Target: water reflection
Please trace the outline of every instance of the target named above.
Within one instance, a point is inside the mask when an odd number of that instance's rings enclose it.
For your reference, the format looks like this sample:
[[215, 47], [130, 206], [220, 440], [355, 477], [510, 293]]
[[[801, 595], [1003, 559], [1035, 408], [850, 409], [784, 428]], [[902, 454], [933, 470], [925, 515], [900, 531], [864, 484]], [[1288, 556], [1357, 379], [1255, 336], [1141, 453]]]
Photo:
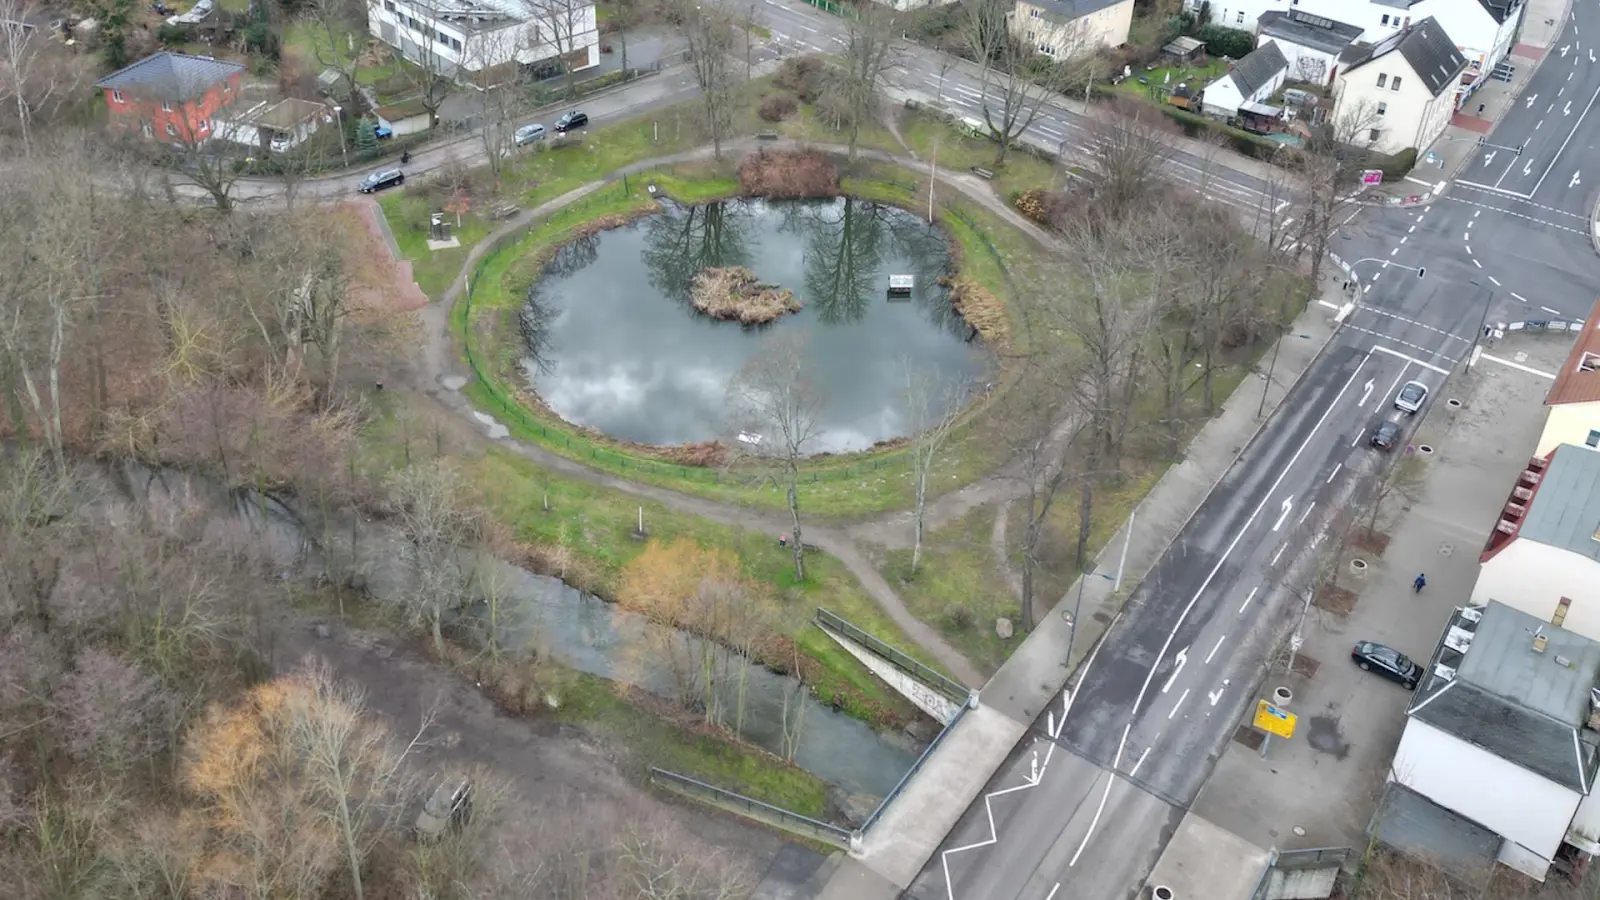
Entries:
[[[987, 353], [967, 342], [970, 330], [950, 309], [947, 289], [938, 282], [951, 269], [946, 236], [914, 215], [894, 207], [853, 199], [800, 203], [731, 202], [668, 209], [631, 226], [603, 232], [558, 255], [529, 292], [523, 312], [524, 371], [544, 402], [564, 418], [622, 439], [657, 445], [727, 437], [725, 399], [729, 381], [756, 349], [759, 331], [699, 316], [686, 303], [693, 276], [707, 266], [747, 265], [762, 279], [794, 290], [805, 308], [764, 328], [800, 328], [813, 332], [807, 352], [809, 376], [828, 398], [814, 452], [859, 450], [905, 433], [903, 358], [944, 378], [976, 379], [987, 363]], [[913, 274], [916, 284], [909, 303], [887, 298], [889, 274]]]

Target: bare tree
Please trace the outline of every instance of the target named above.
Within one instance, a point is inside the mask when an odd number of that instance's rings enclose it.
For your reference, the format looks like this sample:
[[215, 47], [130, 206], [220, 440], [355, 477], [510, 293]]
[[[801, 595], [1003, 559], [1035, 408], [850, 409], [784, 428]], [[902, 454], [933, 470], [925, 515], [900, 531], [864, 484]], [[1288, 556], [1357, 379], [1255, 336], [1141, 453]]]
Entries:
[[444, 612], [467, 602], [475, 571], [473, 555], [484, 525], [480, 512], [466, 504], [467, 486], [460, 473], [446, 460], [437, 460], [430, 463], [398, 471], [389, 478], [388, 485], [404, 542], [403, 554], [411, 575], [398, 596], [412, 621], [429, 628], [436, 650], [443, 649], [442, 622]]
[[0, 102], [12, 106], [24, 155], [31, 154], [33, 148], [32, 129], [35, 119], [73, 101], [88, 79], [89, 72], [83, 58], [63, 47], [40, 21], [47, 19], [46, 8], [33, 0], [0, 0]]
[[[742, 431], [740, 445], [753, 448], [753, 454], [771, 463], [771, 469], [762, 475], [783, 487], [792, 521], [792, 549], [797, 581], [805, 578], [803, 541], [798, 488], [801, 466], [820, 430], [826, 400], [812, 379], [806, 357], [808, 335], [788, 331], [769, 334], [728, 386], [729, 402], [734, 425]], [[744, 439], [746, 433], [754, 438], [754, 443]]]
[[716, 157], [721, 158], [722, 143], [731, 130], [734, 114], [733, 106], [734, 78], [731, 69], [731, 56], [737, 41], [734, 28], [716, 6], [704, 7], [693, 0], [673, 0], [672, 12], [679, 23], [679, 29], [688, 46], [689, 64], [697, 85]]
[[1379, 523], [1393, 503], [1403, 504], [1414, 503], [1419, 499], [1427, 481], [1427, 467], [1422, 457], [1408, 449], [1397, 461], [1390, 465], [1376, 488], [1366, 517], [1365, 528], [1369, 540], [1376, 535]]
[[1089, 132], [1092, 190], [1094, 202], [1117, 209], [1130, 208], [1151, 196], [1172, 189], [1163, 174], [1172, 156], [1170, 140], [1173, 134], [1161, 113], [1144, 103], [1119, 100], [1100, 106], [1094, 111]]
[[[522, 85], [519, 76], [504, 81], [498, 67], [485, 66], [472, 73], [472, 82], [480, 97], [481, 121], [479, 133], [488, 166], [497, 188], [501, 184], [506, 163], [514, 149], [514, 138], [522, 101]], [[483, 58], [497, 58], [511, 53], [510, 47], [500, 51], [499, 46], [510, 40], [504, 30], [485, 33], [474, 38], [474, 42]]]
[[[1059, 92], [1069, 73], [1066, 66], [1038, 66], [1036, 49], [1023, 45], [1008, 31], [1012, 4], [1006, 0], [976, 0], [969, 5], [961, 27], [963, 39], [971, 53], [982, 65], [982, 119], [997, 147], [994, 164], [1002, 165], [1017, 140], [1031, 126], [1049, 97]], [[1063, 50], [1068, 57], [1076, 53], [1076, 46]]]
[[407, 68], [407, 73], [416, 94], [417, 101], [428, 114], [428, 126], [432, 129], [438, 122], [440, 108], [456, 88], [459, 69], [456, 61], [443, 52], [444, 44], [431, 38], [439, 32], [436, 21], [426, 20], [422, 23], [430, 29], [427, 38], [415, 43], [416, 57], [410, 61], [416, 65]]
[[338, 81], [330, 86], [330, 94], [340, 103], [349, 104], [356, 95], [357, 90], [356, 71], [358, 67], [358, 54], [354, 52], [352, 32], [352, 5], [350, 0], [310, 0], [304, 8], [320, 33], [314, 35], [313, 52], [319, 64], [325, 69], [331, 69], [339, 76]]
[[521, 0], [538, 25], [535, 41], [547, 44], [555, 51], [565, 82], [567, 96], [576, 94], [574, 56], [594, 43], [597, 38], [594, 4], [588, 0]]
[[844, 17], [847, 38], [840, 52], [842, 58], [831, 84], [831, 92], [842, 116], [848, 137], [849, 157], [855, 159], [862, 126], [874, 118], [882, 99], [882, 92], [887, 71], [896, 63], [895, 18], [887, 7], [873, 2], [856, 7], [856, 14]]
[[929, 371], [916, 371], [908, 358], [904, 363], [906, 382], [905, 400], [908, 417], [907, 424], [913, 437], [910, 450], [914, 491], [913, 521], [914, 531], [911, 572], [914, 576], [919, 565], [922, 548], [928, 484], [941, 459], [942, 451], [962, 413], [969, 385], [960, 381], [940, 381]]
[[1336, 217], [1347, 191], [1353, 190], [1366, 155], [1360, 148], [1371, 144], [1373, 131], [1382, 123], [1371, 103], [1354, 103], [1313, 130], [1304, 147], [1291, 153], [1287, 162], [1300, 187], [1299, 218], [1294, 237], [1295, 259], [1309, 259], [1309, 280], [1312, 285], [1320, 284], [1320, 278], [1329, 243], [1338, 226]]
[[1007, 399], [1001, 431], [1011, 456], [1011, 468], [1024, 485], [1022, 510], [1023, 520], [1019, 550], [1022, 558], [1022, 585], [1018, 623], [1024, 631], [1031, 630], [1036, 622], [1034, 610], [1038, 574], [1042, 567], [1041, 547], [1056, 498], [1073, 475], [1065, 455], [1083, 430], [1081, 416], [1074, 416], [1062, 397], [1072, 391], [1078, 360], [1042, 354], [1026, 360], [1017, 385]]

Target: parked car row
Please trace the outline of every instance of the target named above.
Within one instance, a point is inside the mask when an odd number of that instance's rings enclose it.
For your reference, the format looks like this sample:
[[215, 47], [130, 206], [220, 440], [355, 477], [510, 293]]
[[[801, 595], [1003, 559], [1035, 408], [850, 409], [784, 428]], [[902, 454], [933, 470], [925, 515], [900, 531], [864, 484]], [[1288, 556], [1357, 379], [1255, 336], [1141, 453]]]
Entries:
[[[400, 168], [388, 168], [372, 172], [358, 184], [358, 192], [368, 194], [404, 184], [405, 174]], [[578, 110], [572, 110], [559, 117], [550, 130], [559, 136], [588, 126], [589, 122], [587, 114]], [[546, 139], [547, 134], [545, 126], [539, 123], [530, 123], [519, 127], [514, 134], [515, 147], [520, 147]]]

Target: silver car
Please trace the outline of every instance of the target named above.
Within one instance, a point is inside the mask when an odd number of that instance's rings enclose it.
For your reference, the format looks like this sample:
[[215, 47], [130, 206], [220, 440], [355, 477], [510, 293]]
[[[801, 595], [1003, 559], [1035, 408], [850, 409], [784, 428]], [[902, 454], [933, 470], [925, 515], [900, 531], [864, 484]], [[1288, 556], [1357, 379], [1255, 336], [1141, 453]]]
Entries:
[[514, 143], [518, 147], [546, 139], [546, 128], [541, 124], [533, 123], [519, 127], [514, 134]]
[[1412, 380], [1403, 385], [1396, 396], [1394, 402], [1395, 408], [1410, 414], [1414, 414], [1420, 411], [1428, 395], [1428, 387], [1420, 381]]

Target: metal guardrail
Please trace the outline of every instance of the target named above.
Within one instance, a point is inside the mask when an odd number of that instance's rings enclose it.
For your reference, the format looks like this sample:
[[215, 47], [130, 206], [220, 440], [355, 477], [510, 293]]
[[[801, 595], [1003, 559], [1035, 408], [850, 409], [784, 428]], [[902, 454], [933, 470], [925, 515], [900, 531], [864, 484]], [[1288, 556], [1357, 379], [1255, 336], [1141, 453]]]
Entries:
[[745, 815], [784, 830], [847, 849], [851, 848], [852, 840], [858, 833], [787, 810], [689, 777], [651, 766], [650, 779], [652, 784], [692, 798], [699, 799]]
[[945, 738], [957, 725], [971, 707], [971, 703], [965, 703], [960, 707], [947, 725], [939, 732], [913, 764], [860, 827], [860, 832], [864, 834], [875, 825], [883, 813], [899, 795], [910, 781], [923, 767], [925, 763], [942, 743]]
[[916, 680], [949, 699], [964, 705], [970, 701], [971, 690], [947, 677], [849, 622], [832, 611], [819, 607], [816, 611], [815, 620], [819, 626], [832, 631], [865, 647]]

